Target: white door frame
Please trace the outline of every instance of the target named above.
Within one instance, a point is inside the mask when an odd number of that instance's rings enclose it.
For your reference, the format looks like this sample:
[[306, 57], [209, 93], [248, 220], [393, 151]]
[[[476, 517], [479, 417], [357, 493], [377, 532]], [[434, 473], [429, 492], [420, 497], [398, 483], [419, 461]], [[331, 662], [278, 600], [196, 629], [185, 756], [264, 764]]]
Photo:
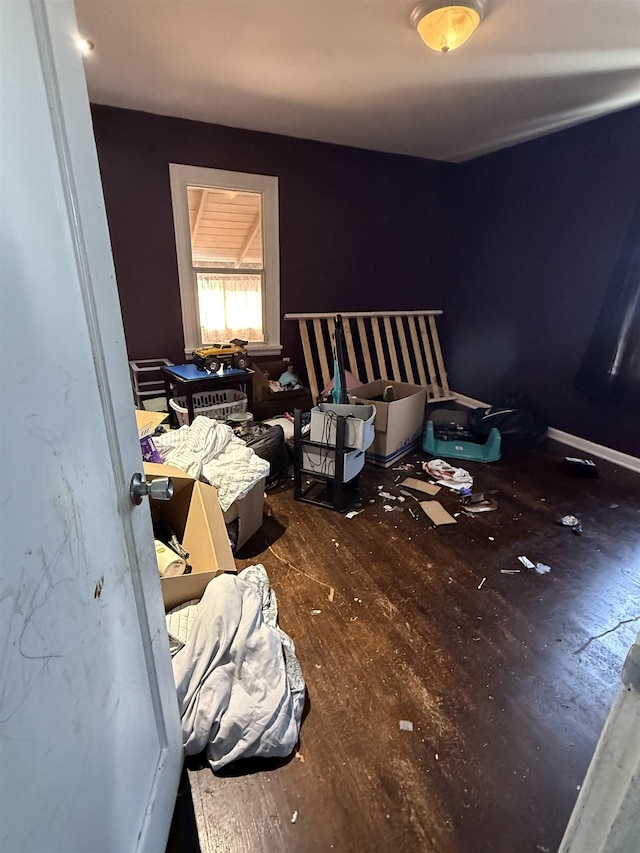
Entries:
[[640, 634], [628, 653], [622, 674], [622, 685], [615, 699], [602, 732], [560, 847], [558, 853], [638, 853], [640, 849]]

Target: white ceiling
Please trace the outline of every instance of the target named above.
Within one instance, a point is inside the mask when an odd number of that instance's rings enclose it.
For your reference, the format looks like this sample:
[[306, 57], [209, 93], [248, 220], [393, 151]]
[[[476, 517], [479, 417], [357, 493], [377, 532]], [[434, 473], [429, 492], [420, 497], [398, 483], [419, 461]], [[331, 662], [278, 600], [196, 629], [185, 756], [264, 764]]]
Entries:
[[80, 31], [96, 44], [85, 64], [90, 96], [97, 103], [376, 150], [458, 162], [640, 103], [640, 0], [489, 0], [489, 14], [469, 41], [451, 54], [436, 54], [424, 45], [408, 20], [416, 0], [75, 0]]

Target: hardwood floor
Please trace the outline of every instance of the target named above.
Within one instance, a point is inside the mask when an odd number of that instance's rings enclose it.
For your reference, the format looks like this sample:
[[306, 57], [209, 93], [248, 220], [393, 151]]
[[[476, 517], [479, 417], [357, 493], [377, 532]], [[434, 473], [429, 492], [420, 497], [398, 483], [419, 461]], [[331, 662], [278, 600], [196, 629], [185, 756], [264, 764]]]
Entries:
[[[599, 479], [577, 478], [562, 462], [571, 449], [549, 441], [537, 452], [506, 451], [496, 464], [459, 463], [474, 475], [476, 490], [497, 489], [498, 510], [470, 517], [461, 513], [456, 525], [434, 528], [411, 498], [401, 505], [406, 511], [384, 512], [377, 485], [399, 494], [393, 479], [413, 473], [366, 466], [361, 479], [364, 512], [354, 518], [294, 501], [290, 486], [269, 495], [264, 526], [239, 555], [239, 567], [263, 562], [278, 598], [281, 626], [293, 637], [307, 683], [309, 700], [297, 755], [288, 761], [245, 763], [215, 776], [207, 766], [190, 765], [187, 789], [179, 796], [169, 850], [198, 850], [196, 839], [189, 836], [189, 813], [193, 807], [202, 852], [249, 853], [339, 851], [436, 851], [442, 853], [524, 853], [557, 849], [611, 702], [619, 686], [622, 662], [640, 627], [640, 475], [598, 460]], [[567, 512], [581, 518], [584, 530], [580, 537], [556, 521]], [[525, 570], [516, 559], [521, 555], [552, 567], [548, 575]], [[460, 510], [458, 497], [444, 488], [436, 498], [452, 513]], [[428, 457], [420, 453], [401, 460], [417, 464]], [[413, 723], [413, 731], [400, 730], [400, 720]]]

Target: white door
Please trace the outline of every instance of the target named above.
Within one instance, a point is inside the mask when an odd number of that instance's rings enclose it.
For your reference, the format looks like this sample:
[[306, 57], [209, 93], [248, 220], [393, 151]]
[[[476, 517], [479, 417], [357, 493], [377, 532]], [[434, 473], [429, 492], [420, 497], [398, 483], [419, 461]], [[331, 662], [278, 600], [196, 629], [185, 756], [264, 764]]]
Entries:
[[120, 313], [81, 58], [74, 47], [75, 22], [73, 5], [65, 0], [2, 0], [0, 5], [1, 331], [0, 698], [0, 850], [12, 853], [164, 851], [182, 762], [180, 731], [148, 506], [133, 507], [127, 494], [131, 475], [141, 467]]

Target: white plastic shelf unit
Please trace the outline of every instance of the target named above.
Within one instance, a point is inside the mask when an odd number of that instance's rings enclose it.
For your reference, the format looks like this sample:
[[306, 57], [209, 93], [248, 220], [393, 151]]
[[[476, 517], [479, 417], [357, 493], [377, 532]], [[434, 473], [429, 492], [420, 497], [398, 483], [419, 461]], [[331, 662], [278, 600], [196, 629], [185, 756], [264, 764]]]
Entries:
[[144, 408], [144, 401], [152, 398], [165, 397], [165, 384], [162, 370], [163, 366], [170, 366], [174, 363], [165, 358], [142, 360], [130, 360], [129, 364], [132, 389], [136, 406], [139, 410]]
[[[302, 411], [297, 408], [294, 412], [294, 499], [341, 512], [355, 505], [360, 500], [359, 481], [359, 473], [345, 481], [346, 471], [345, 456], [350, 453], [358, 453], [357, 449], [345, 446], [347, 418], [339, 416], [336, 420], [335, 446], [312, 441], [302, 434]], [[315, 450], [319, 450], [321, 454], [331, 454], [332, 466], [308, 466], [309, 453]], [[307, 482], [303, 486], [303, 477]]]

